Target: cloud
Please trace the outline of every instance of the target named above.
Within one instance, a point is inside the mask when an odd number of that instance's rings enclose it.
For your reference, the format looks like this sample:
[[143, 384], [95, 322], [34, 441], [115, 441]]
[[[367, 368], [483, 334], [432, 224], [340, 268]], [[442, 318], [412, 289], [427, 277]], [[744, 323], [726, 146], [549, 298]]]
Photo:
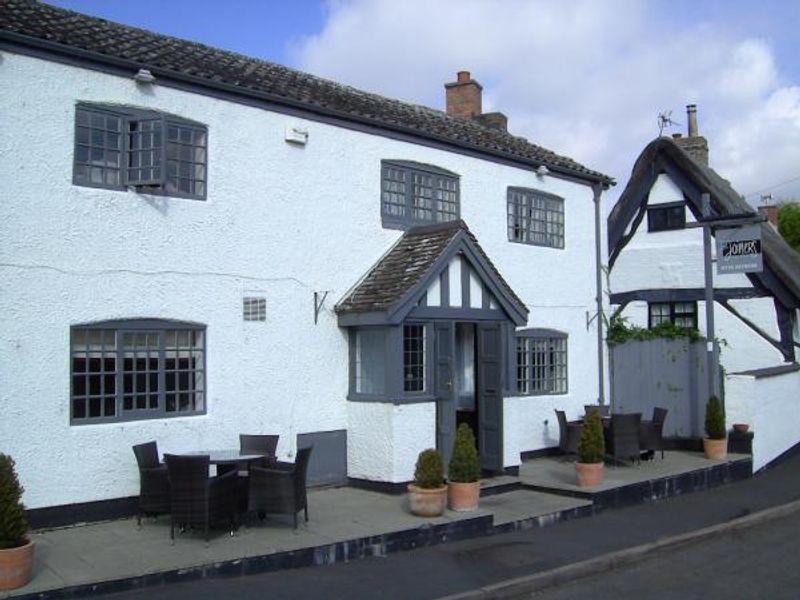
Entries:
[[[621, 192], [634, 161], [646, 143], [658, 135], [657, 114], [672, 109], [674, 119], [683, 125], [673, 131], [685, 131], [684, 105], [698, 103], [701, 133], [708, 138], [712, 164], [744, 194], [800, 175], [799, 88], [783, 81], [772, 47], [765, 40], [736, 33], [742, 29], [720, 21], [686, 24], [658, 12], [669, 6], [632, 0], [559, 2], [532, 0], [447, 0], [337, 0], [328, 4], [328, 19], [319, 34], [300, 40], [292, 51], [293, 61], [299, 68], [364, 89], [441, 109], [444, 104], [443, 84], [454, 79], [457, 70], [467, 69], [484, 85], [485, 110], [499, 110], [508, 114], [510, 131], [616, 177], [619, 183], [611, 198]], [[799, 184], [781, 187], [778, 193], [800, 195]]]

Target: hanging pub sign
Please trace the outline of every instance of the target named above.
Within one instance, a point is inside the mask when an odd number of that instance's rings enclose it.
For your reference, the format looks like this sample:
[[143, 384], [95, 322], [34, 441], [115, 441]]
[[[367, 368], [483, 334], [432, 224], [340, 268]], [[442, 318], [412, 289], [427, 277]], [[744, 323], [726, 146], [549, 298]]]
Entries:
[[763, 263], [761, 245], [761, 229], [759, 224], [722, 229], [717, 229], [715, 233], [717, 266], [717, 274], [748, 273], [762, 272], [763, 268]]

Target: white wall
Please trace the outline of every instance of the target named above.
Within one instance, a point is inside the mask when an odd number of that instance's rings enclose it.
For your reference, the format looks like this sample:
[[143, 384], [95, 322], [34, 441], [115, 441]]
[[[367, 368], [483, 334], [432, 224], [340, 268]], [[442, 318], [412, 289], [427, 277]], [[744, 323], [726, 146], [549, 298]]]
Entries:
[[[597, 397], [596, 329], [585, 327], [585, 313], [594, 307], [593, 203], [590, 188], [486, 161], [282, 115], [156, 85], [145, 90], [122, 78], [5, 52], [0, 67], [0, 197], [3, 201], [0, 229], [0, 437], [3, 449], [15, 455], [29, 508], [136, 495], [139, 484], [130, 445], [156, 438], [161, 451], [235, 447], [238, 432], [280, 433], [279, 455], [291, 458], [297, 433], [349, 429], [348, 457], [351, 476], [401, 481], [410, 478], [417, 451], [433, 444], [433, 405], [378, 407], [347, 403], [347, 341], [331, 308], [401, 234], [380, 225], [380, 160], [398, 158], [431, 163], [461, 174], [461, 214], [504, 277], [531, 309], [529, 326], [557, 328], [569, 334], [569, 395], [506, 400], [506, 464], [518, 464], [520, 451], [552, 445], [552, 404], [572, 411]], [[136, 317], [187, 319], [207, 324], [207, 416], [85, 426], [69, 425], [69, 325], [107, 319]], [[209, 133], [208, 198], [205, 202], [72, 186], [74, 108], [77, 101], [123, 103], [166, 111], [207, 124]], [[508, 243], [506, 228], [506, 187], [530, 187], [565, 196], [566, 241], [563, 250]], [[244, 323], [241, 319], [241, 296], [255, 290], [267, 297], [267, 323]], [[310, 132], [306, 147], [290, 146], [283, 139], [286, 124], [297, 124]], [[330, 291], [317, 326], [313, 321], [313, 291]]]
[[726, 377], [726, 419], [728, 427], [737, 422], [750, 424], [753, 432], [753, 472], [757, 471], [798, 443], [797, 427], [800, 420], [800, 371], [785, 374], [759, 378], [739, 375]]

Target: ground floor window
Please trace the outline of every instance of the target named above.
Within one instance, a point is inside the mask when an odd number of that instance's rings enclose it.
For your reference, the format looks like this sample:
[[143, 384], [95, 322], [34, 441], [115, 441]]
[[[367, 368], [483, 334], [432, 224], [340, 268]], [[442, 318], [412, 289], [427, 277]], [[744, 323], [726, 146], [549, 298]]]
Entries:
[[697, 302], [664, 302], [662, 303], [649, 303], [648, 317], [649, 329], [665, 323], [670, 323], [678, 327], [696, 329], [697, 327]]
[[517, 331], [517, 393], [525, 395], [563, 394], [567, 392], [567, 336], [560, 332], [549, 330], [532, 330]]
[[361, 394], [373, 394], [380, 395], [384, 393], [385, 389], [385, 333], [383, 329], [375, 328], [365, 328], [355, 331], [355, 392]]
[[426, 330], [425, 325], [404, 325], [403, 342], [403, 382], [405, 392], [424, 392], [426, 388]]
[[165, 321], [143, 320], [76, 326], [71, 329], [71, 420], [73, 424], [130, 420], [196, 414], [205, 412], [205, 329], [201, 326]]

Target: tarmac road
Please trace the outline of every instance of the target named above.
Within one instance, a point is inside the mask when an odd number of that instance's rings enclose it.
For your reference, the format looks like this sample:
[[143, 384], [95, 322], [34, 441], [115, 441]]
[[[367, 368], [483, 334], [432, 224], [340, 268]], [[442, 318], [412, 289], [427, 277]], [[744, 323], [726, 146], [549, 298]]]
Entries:
[[[348, 563], [225, 579], [208, 579], [112, 594], [102, 597], [111, 600], [179, 599], [196, 600], [228, 598], [281, 600], [285, 599], [420, 600], [464, 592], [508, 579], [530, 575], [616, 551], [721, 523], [759, 511], [800, 499], [800, 452], [755, 478], [691, 494], [616, 510], [607, 510], [591, 517], [564, 522], [554, 526], [457, 542]], [[667, 571], [667, 579], [652, 587], [671, 591], [665, 598], [693, 598], [702, 585], [708, 586], [720, 581], [738, 582], [734, 592], [718, 593], [717, 587], [702, 598], [800, 598], [800, 588], [796, 573], [800, 544], [796, 529], [791, 538], [779, 543], [791, 548], [784, 562], [761, 561], [741, 543], [735, 552], [726, 552], [713, 571], [702, 573], [692, 560]], [[738, 594], [738, 590], [750, 592], [740, 580], [746, 575], [758, 581], [769, 580], [778, 590], [777, 595], [746, 596]], [[591, 598], [601, 598], [599, 586], [605, 590], [606, 580], [601, 576], [593, 586], [587, 583]], [[639, 580], [636, 569], [625, 570], [620, 581], [609, 579], [608, 585], [624, 585], [626, 575]], [[653, 598], [648, 588], [647, 593], [615, 593], [614, 598]], [[745, 570], [736, 559], [753, 561]], [[789, 596], [780, 596], [785, 589], [796, 592]], [[581, 597], [568, 594], [557, 598]], [[691, 578], [679, 579], [680, 574]]]

